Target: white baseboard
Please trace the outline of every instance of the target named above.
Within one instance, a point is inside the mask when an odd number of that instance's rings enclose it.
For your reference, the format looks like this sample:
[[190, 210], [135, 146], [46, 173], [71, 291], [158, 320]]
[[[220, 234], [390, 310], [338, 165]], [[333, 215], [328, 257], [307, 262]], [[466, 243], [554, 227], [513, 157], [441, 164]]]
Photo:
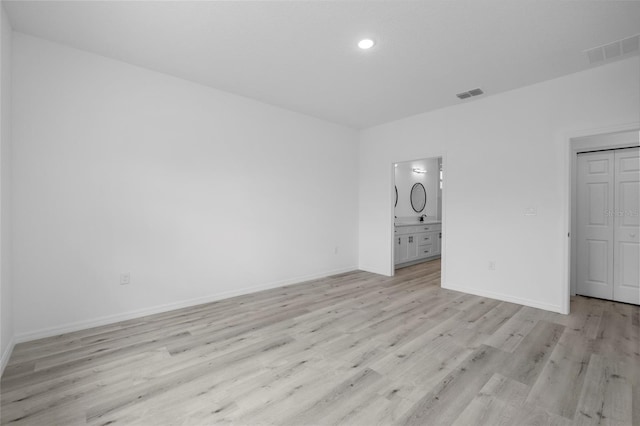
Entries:
[[4, 352], [1, 356], [0, 363], [0, 377], [1, 377], [8, 362], [11, 356], [13, 349], [15, 345], [15, 340], [13, 336], [10, 340], [8, 345]]
[[388, 271], [375, 267], [371, 267], [366, 265], [359, 265], [358, 269], [363, 271], [372, 273], [385, 276], [390, 276], [388, 272]]
[[531, 307], [558, 313], [563, 314], [568, 314], [568, 312], [564, 312], [561, 306], [548, 304], [534, 300], [516, 297], [504, 294], [463, 286], [443, 282], [441, 286], [445, 289], [453, 290], [488, 298], [509, 302]]
[[20, 343], [58, 335], [105, 325], [165, 312], [212, 302], [237, 296], [295, 284], [300, 284], [304, 282], [342, 273], [353, 271], [358, 268], [354, 266], [329, 271], [273, 282], [257, 286], [241, 289], [222, 292], [202, 297], [161, 305], [85, 320], [32, 331], [16, 333], [15, 338], [15, 343]]

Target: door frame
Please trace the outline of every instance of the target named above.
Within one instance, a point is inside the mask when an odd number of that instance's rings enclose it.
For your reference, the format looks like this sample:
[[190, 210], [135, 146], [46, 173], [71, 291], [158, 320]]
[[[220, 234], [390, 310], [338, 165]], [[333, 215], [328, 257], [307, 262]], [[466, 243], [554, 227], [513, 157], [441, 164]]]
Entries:
[[562, 293], [565, 313], [570, 313], [570, 296], [576, 295], [577, 283], [577, 243], [576, 239], [577, 233], [577, 154], [583, 152], [640, 146], [640, 121], [603, 128], [591, 129], [571, 133], [566, 135], [566, 160], [565, 164], [567, 191], [565, 210], [566, 230], [567, 239], [565, 246], [565, 288]]
[[391, 162], [390, 167], [390, 192], [390, 208], [389, 241], [391, 244], [389, 268], [390, 271], [389, 276], [395, 276], [395, 212], [395, 163], [410, 162], [416, 160], [437, 158], [441, 158], [443, 174], [443, 181], [441, 205], [442, 210], [441, 225], [441, 231], [442, 235], [440, 251], [441, 266], [440, 277], [440, 285], [445, 284], [446, 270], [446, 194], [447, 167], [446, 162], [447, 156], [445, 151], [441, 153], [427, 154], [420, 156], [413, 156], [407, 159], [399, 159]]

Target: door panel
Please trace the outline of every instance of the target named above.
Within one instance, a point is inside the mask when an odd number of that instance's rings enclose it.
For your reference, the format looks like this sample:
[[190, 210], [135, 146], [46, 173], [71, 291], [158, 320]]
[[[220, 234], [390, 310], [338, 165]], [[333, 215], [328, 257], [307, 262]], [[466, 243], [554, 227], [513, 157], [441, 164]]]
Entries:
[[595, 240], [587, 240], [588, 262], [588, 269], [587, 278], [588, 282], [605, 286], [609, 285], [607, 272], [609, 268], [606, 263], [610, 246], [607, 241]]
[[638, 260], [640, 257], [640, 245], [637, 243], [624, 243], [620, 243], [620, 286], [633, 289], [637, 292], [639, 291], [639, 287], [638, 282], [640, 278], [640, 269], [638, 266]]
[[415, 260], [419, 258], [418, 241], [416, 235], [410, 235], [409, 237], [408, 235], [407, 250], [408, 254], [407, 257], [407, 261], [410, 261]]
[[615, 208], [613, 212], [614, 220], [614, 293], [613, 300], [630, 303], [640, 304], [640, 217], [639, 213], [640, 207], [640, 147], [616, 151], [614, 156], [615, 162]]
[[408, 236], [402, 235], [404, 236], [401, 236], [397, 237], [398, 241], [398, 246], [395, 248], [399, 251], [398, 258], [398, 263], [402, 263], [407, 261], [408, 259], [408, 248], [407, 244]]
[[639, 227], [639, 216], [635, 214], [640, 198], [640, 182], [634, 181], [629, 181], [628, 179], [633, 179], [628, 175], [620, 178], [621, 179], [627, 179], [618, 183], [618, 193], [616, 197], [619, 201], [615, 207], [620, 210], [616, 214], [620, 223], [616, 225], [623, 227]]
[[610, 163], [609, 159], [601, 159], [603, 160], [593, 159], [588, 162], [589, 174], [592, 175], [600, 174], [601, 175], [608, 175], [609, 171]]
[[608, 299], [613, 299], [613, 218], [610, 213], [614, 206], [614, 152], [598, 152], [578, 155], [577, 196], [577, 250], [577, 294]]
[[599, 226], [606, 227], [608, 226], [605, 206], [608, 206], [609, 192], [609, 182], [600, 182], [596, 183], [587, 183], [588, 197], [587, 203], [588, 209], [587, 224], [590, 226]]

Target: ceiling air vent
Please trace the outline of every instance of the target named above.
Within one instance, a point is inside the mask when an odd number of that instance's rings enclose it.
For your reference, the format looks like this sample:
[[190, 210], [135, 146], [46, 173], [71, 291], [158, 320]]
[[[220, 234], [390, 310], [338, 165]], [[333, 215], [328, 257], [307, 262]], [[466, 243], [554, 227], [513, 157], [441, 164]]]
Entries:
[[620, 45], [621, 43], [622, 54], [625, 55], [631, 53], [640, 51], [640, 34], [621, 40]]
[[471, 97], [480, 95], [484, 93], [481, 89], [477, 88], [476, 89], [468, 90], [470, 91], [460, 93], [456, 95], [459, 99], [466, 99]]
[[640, 34], [638, 34], [627, 38], [615, 41], [611, 43], [586, 50], [585, 52], [588, 58], [589, 64], [595, 64], [604, 61], [609, 60], [636, 52], [640, 51]]

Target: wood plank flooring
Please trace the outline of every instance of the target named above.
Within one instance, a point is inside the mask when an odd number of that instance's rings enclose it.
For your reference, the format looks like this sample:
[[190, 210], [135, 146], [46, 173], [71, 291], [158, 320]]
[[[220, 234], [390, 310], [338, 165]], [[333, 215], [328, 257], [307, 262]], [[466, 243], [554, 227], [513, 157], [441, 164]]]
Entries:
[[580, 297], [572, 298], [572, 314], [567, 316], [441, 289], [439, 260], [400, 269], [393, 279], [359, 271], [299, 284], [17, 345], [1, 380], [0, 423], [4, 425], [334, 425], [640, 425], [640, 307]]

